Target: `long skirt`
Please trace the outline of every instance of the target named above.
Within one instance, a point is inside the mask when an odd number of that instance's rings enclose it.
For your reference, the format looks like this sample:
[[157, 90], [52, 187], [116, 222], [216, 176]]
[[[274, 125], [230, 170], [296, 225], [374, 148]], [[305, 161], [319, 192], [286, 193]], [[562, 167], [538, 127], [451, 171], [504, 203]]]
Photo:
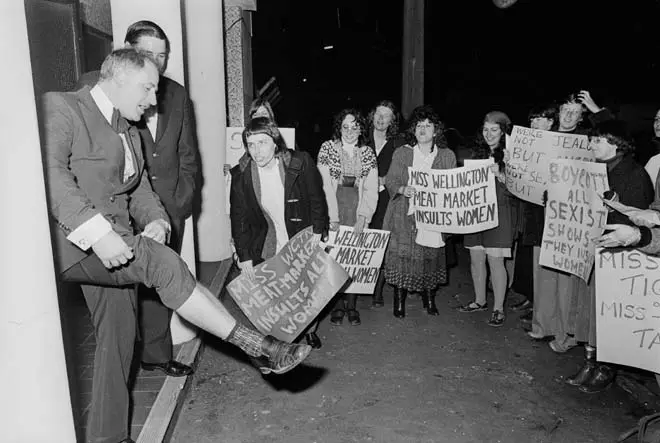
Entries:
[[429, 290], [434, 290], [440, 285], [447, 284], [447, 273], [445, 247], [432, 248], [419, 245], [415, 241], [417, 231], [413, 217], [407, 215], [407, 205], [399, 201], [389, 204], [384, 223], [384, 229], [391, 230], [390, 239], [385, 257], [384, 275], [387, 282], [396, 287], [412, 292], [419, 292]]

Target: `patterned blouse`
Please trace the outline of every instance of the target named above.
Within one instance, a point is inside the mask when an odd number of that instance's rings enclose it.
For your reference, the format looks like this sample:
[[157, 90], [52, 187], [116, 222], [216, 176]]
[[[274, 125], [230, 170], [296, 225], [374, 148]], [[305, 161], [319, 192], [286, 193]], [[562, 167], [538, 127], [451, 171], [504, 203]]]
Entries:
[[354, 147], [352, 156], [345, 152], [340, 141], [327, 141], [322, 144], [318, 157], [318, 163], [328, 167], [331, 177], [339, 182], [343, 176], [353, 176], [357, 178], [366, 178], [369, 173], [372, 169], [377, 169], [377, 159], [372, 149], [368, 146]]

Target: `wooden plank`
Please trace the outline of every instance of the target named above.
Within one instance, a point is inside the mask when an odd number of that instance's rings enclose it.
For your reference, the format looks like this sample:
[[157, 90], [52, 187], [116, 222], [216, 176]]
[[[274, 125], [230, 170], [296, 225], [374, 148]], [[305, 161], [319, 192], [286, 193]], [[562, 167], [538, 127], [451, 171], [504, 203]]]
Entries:
[[[146, 420], [138, 438], [136, 443], [161, 443], [165, 437], [179, 400], [182, 396], [184, 389], [192, 376], [178, 377], [172, 377], [168, 376], [165, 381], [158, 395]], [[194, 365], [195, 360], [201, 345], [201, 339], [198, 337], [184, 344], [183, 344], [177, 356], [177, 360], [185, 364]]]
[[[179, 411], [193, 375], [184, 377], [166, 377], [164, 382], [152, 406], [151, 410], [137, 439], [136, 443], [160, 443], [168, 440], [176, 420]], [[202, 337], [199, 336], [181, 345], [175, 360], [194, 367], [201, 354]], [[225, 281], [233, 263], [233, 259], [227, 259], [222, 261], [208, 287], [211, 292], [218, 296], [224, 287]]]

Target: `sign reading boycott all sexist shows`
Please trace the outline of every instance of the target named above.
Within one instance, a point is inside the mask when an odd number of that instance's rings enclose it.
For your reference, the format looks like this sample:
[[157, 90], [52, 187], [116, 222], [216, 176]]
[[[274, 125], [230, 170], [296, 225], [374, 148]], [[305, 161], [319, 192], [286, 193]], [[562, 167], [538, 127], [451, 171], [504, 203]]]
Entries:
[[416, 191], [413, 197], [409, 198], [409, 215], [414, 215], [417, 226], [436, 232], [464, 234], [478, 232], [499, 226], [495, 183], [495, 175], [491, 169], [491, 165], [486, 162], [480, 162], [459, 168], [438, 170], [420, 170], [408, 167], [409, 178], [408, 185], [414, 187]]
[[[226, 127], [226, 158], [225, 163], [231, 165], [231, 167], [237, 165], [240, 158], [246, 151], [242, 139], [243, 127]], [[278, 128], [289, 149], [295, 149], [295, 128]]]
[[340, 226], [339, 230], [330, 233], [327, 244], [330, 249], [329, 254], [348, 274], [352, 280], [350, 284], [344, 291], [348, 293], [363, 294], [372, 294], [374, 290], [391, 232], [374, 229], [366, 229], [360, 234], [353, 234], [353, 227], [345, 226]]
[[292, 342], [310, 324], [348, 279], [348, 274], [324, 251], [319, 247], [313, 248], [311, 244], [312, 232], [311, 226], [295, 235], [281, 250], [278, 254], [255, 267], [256, 283], [242, 274], [227, 285], [228, 292], [256, 328], [264, 334], [273, 336], [283, 341]]
[[570, 159], [582, 161], [594, 161], [593, 151], [589, 148], [588, 136], [547, 131], [537, 130], [519, 126], [514, 126], [511, 136], [507, 140], [507, 150], [509, 154], [509, 160], [506, 171], [507, 179], [507, 189], [516, 196], [526, 201], [542, 205], [548, 176], [548, 161], [552, 159]]
[[607, 218], [607, 211], [600, 196], [609, 188], [605, 164], [561, 159], [549, 160], [548, 197], [545, 212], [545, 220], [540, 257], [540, 265], [577, 275], [587, 282], [593, 266], [595, 249], [593, 240], [602, 234]]
[[598, 248], [596, 252], [595, 278], [596, 290], [596, 326], [598, 349], [597, 356], [599, 360], [645, 369], [660, 374], [660, 258], [647, 255], [639, 250], [610, 250]]

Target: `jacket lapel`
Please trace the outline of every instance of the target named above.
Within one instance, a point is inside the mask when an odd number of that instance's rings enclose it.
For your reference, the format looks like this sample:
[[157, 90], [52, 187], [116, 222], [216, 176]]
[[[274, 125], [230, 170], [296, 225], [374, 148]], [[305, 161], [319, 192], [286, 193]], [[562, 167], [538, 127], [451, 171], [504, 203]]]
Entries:
[[170, 105], [171, 97], [171, 92], [167, 86], [167, 82], [162, 80], [159, 83], [159, 92], [157, 109], [158, 111], [158, 119], [157, 123], [156, 136], [154, 141], [157, 146], [162, 138], [169, 121], [172, 115], [172, 106]]
[[293, 156], [290, 152], [285, 152], [282, 157], [282, 161], [281, 163], [285, 170], [284, 179], [284, 192], [285, 200], [291, 193], [292, 189], [302, 170], [302, 162], [297, 156]]

